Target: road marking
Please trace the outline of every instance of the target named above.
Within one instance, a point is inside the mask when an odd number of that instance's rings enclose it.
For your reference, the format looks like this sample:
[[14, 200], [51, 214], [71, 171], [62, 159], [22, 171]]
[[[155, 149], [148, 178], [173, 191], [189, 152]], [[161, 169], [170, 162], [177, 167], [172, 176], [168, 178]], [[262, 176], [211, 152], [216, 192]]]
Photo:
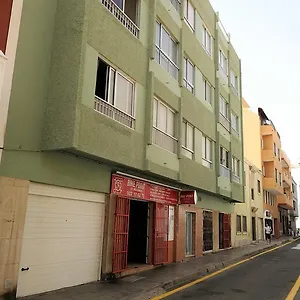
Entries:
[[[207, 280], [224, 272], [246, 262], [254, 259], [258, 257], [271, 252], [288, 245], [300, 239], [300, 237], [296, 239], [282, 245], [278, 246], [248, 258], [228, 266], [222, 269], [205, 276], [198, 279], [185, 285], [184, 285], [173, 290], [165, 293], [159, 296], [152, 298], [152, 300], [160, 300], [168, 297], [183, 290], [202, 282]], [[287, 298], [288, 300], [292, 300], [294, 298]]]
[[291, 248], [295, 250], [300, 250], [300, 244], [299, 244], [296, 246]]
[[290, 293], [288, 295], [285, 300], [293, 300], [295, 297], [300, 287], [300, 275], [294, 285], [290, 291]]

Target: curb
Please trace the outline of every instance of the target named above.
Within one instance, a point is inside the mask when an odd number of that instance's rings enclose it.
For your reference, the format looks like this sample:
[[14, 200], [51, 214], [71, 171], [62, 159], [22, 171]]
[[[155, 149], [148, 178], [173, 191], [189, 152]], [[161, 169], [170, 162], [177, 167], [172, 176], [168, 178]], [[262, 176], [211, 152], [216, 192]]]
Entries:
[[181, 286], [189, 283], [204, 276], [214, 272], [222, 269], [228, 266], [238, 262], [244, 259], [249, 258], [256, 255], [279, 246], [287, 243], [293, 241], [293, 239], [289, 239], [284, 241], [275, 243], [275, 244], [266, 247], [243, 255], [237, 258], [215, 264], [212, 264], [204, 267], [207, 269], [203, 269], [196, 272], [168, 282], [162, 283], [159, 287], [164, 289], [166, 292], [172, 290]]

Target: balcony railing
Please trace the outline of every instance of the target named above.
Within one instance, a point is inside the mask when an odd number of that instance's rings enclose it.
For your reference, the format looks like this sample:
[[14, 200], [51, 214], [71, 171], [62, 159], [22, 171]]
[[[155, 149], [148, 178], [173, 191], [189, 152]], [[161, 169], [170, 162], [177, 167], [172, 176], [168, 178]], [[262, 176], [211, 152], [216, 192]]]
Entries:
[[178, 143], [177, 139], [171, 136], [155, 127], [153, 127], [152, 134], [152, 140], [153, 144], [154, 144], [169, 151], [173, 153], [177, 153], [177, 143]]
[[220, 164], [220, 176], [224, 177], [229, 179], [230, 177], [230, 169]]
[[240, 183], [240, 177], [234, 174], [232, 174], [232, 181], [238, 183]]
[[178, 12], [180, 11], [180, 9], [181, 1], [179, 0], [170, 0], [170, 1]]
[[224, 116], [220, 113], [219, 116], [219, 121], [229, 132], [230, 128], [230, 121]]
[[135, 127], [135, 118], [129, 115], [107, 102], [96, 96], [95, 95], [94, 105], [94, 109], [98, 112], [103, 114], [121, 123], [126, 126], [133, 128]]
[[108, 9], [110, 13], [114, 15], [133, 35], [138, 38], [139, 36], [139, 30], [140, 30], [136, 24], [116, 5], [113, 0], [101, 0], [102, 4]]

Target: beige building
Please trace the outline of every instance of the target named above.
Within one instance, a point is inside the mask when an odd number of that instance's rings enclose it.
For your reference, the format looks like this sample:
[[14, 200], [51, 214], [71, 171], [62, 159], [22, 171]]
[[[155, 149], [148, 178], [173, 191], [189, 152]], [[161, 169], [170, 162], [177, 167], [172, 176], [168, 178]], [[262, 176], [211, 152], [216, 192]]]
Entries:
[[260, 120], [256, 112], [252, 111], [246, 101], [243, 99], [243, 123], [244, 145], [244, 162], [245, 182], [244, 180], [245, 188], [245, 203], [239, 204], [235, 204], [233, 219], [232, 234], [232, 243], [233, 247], [237, 247], [248, 244], [254, 241], [262, 240], [264, 238], [263, 221], [264, 216], [263, 211], [263, 200], [262, 181], [261, 158]]

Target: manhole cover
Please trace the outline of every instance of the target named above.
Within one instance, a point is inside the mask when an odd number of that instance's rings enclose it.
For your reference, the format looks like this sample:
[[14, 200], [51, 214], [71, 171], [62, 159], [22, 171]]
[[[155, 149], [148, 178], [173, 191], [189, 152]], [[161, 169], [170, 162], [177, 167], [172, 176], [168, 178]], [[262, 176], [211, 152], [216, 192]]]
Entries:
[[129, 276], [122, 278], [124, 279], [120, 279], [123, 281], [130, 282], [133, 282], [131, 283], [144, 279], [145, 277], [138, 276], [132, 275], [133, 276]]

